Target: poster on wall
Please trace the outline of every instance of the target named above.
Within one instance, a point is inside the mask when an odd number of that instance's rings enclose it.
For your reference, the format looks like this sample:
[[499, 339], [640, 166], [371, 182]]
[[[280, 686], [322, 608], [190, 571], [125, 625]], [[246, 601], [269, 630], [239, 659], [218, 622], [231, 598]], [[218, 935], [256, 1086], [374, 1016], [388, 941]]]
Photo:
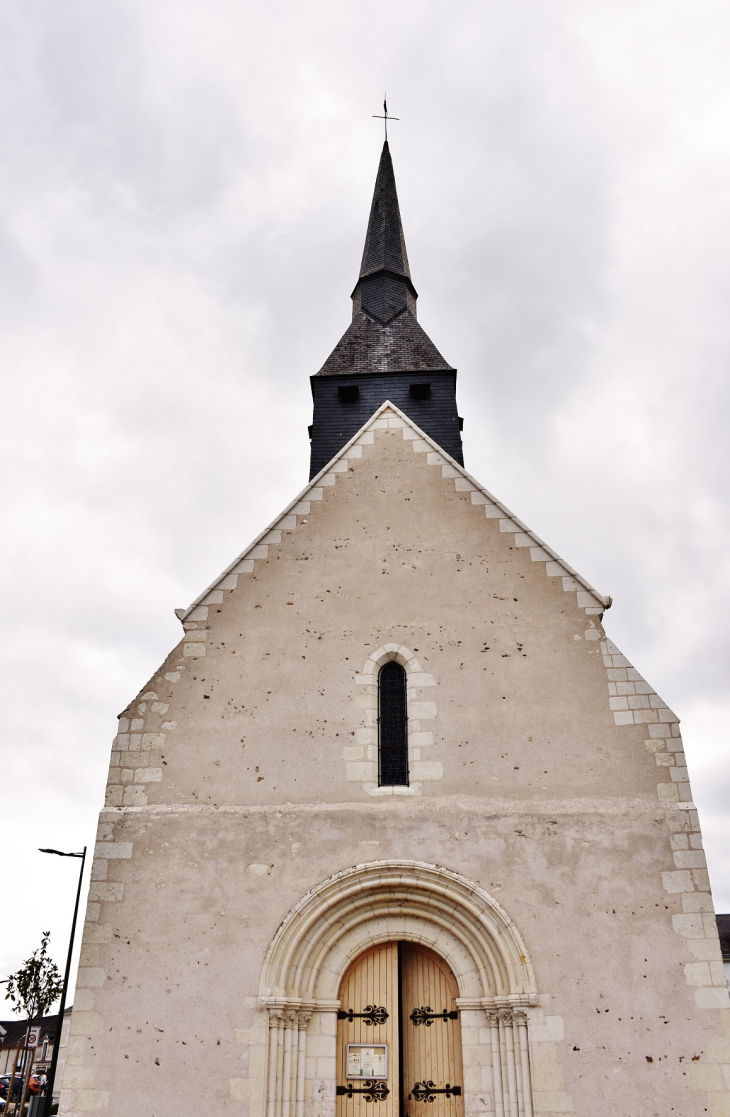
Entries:
[[347, 1068], [346, 1075], [347, 1079], [354, 1078], [381, 1079], [387, 1078], [387, 1045], [369, 1045], [347, 1044]]

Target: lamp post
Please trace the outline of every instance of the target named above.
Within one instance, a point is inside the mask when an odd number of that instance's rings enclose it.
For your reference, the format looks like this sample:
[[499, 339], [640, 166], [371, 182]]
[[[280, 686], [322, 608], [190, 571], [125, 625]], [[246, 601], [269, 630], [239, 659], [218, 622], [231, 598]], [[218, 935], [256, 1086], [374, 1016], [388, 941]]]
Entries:
[[67, 992], [70, 973], [75, 933], [87, 847], [84, 848], [82, 853], [68, 853], [52, 849], [41, 849], [40, 852], [66, 857], [81, 858], [81, 863], [66, 966], [59, 1010], [59, 1020], [52, 1058], [47, 1080], [45, 1104], [42, 1117], [50, 1117], [53, 1098], [53, 1090], [60, 1046]]

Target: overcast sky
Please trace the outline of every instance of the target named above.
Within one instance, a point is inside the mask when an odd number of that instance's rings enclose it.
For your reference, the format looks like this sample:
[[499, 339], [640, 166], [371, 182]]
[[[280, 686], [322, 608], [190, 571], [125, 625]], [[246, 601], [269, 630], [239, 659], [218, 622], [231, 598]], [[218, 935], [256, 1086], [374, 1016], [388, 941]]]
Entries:
[[366, 4], [327, 0], [9, 0], [0, 11], [0, 355], [2, 373], [2, 856], [1, 977], [28, 955], [49, 927], [58, 963], [63, 963], [77, 863], [43, 856], [35, 848], [92, 846], [116, 717], [179, 639], [174, 607], [187, 605], [304, 486], [308, 469], [309, 382], [347, 326], [382, 138], [377, 114], [387, 88], [394, 162], [420, 321], [446, 359], [457, 367], [466, 467], [602, 592], [615, 599], [606, 621], [610, 636], [680, 716], [719, 911], [730, 911], [728, 459], [730, 323], [730, 6], [723, 0], [374, 0]]

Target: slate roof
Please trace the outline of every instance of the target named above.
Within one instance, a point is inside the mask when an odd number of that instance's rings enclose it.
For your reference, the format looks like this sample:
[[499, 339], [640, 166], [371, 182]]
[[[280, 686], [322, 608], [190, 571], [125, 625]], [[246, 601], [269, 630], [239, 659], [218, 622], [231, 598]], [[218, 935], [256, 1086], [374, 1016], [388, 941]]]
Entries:
[[716, 920], [720, 941], [723, 960], [730, 961], [730, 914], [716, 914]]
[[407, 372], [441, 370], [450, 370], [451, 366], [442, 356], [410, 311], [406, 310], [384, 325], [363, 312], [359, 312], [317, 375], [326, 376], [360, 373]]
[[[22, 1046], [29, 1021], [25, 1018], [21, 1019], [16, 1018], [0, 1021], [0, 1025], [5, 1031], [4, 1035], [0, 1034], [0, 1050]], [[41, 1044], [45, 1038], [54, 1041], [58, 1022], [58, 1014], [44, 1016], [41, 1022]]]
[[387, 140], [380, 158], [359, 277], [353, 293], [353, 321], [317, 374], [323, 376], [394, 372], [448, 371], [452, 369], [416, 320], [417, 292], [412, 284], [398, 200], [392, 159]]
[[380, 270], [385, 270], [410, 278], [410, 272], [398, 201], [393, 165], [387, 140], [384, 144], [378, 169], [359, 277], [363, 278]]

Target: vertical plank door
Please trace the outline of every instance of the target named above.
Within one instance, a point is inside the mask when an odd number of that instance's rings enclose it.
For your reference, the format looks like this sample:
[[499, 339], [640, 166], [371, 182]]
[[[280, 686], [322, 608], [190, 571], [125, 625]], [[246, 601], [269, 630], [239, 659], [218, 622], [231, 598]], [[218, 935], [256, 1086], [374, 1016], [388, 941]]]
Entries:
[[[398, 984], [398, 943], [390, 942], [372, 948], [359, 957], [349, 968], [342, 981], [339, 995], [341, 1007], [337, 1030], [337, 1090], [353, 1087], [352, 1097], [338, 1093], [336, 1100], [336, 1117], [399, 1117]], [[386, 1096], [368, 1101], [362, 1092], [365, 1083], [347, 1075], [347, 1044], [377, 1045], [386, 1043], [388, 1050]], [[373, 1010], [384, 1010], [388, 1017], [382, 1020], [384, 1012], [375, 1012], [377, 1022], [373, 1022]], [[353, 1019], [341, 1018], [350, 1014], [351, 1009]]]
[[[403, 1057], [403, 1117], [463, 1117], [464, 1107], [460, 1024], [456, 1002], [458, 987], [452, 972], [444, 960], [430, 950], [403, 942], [400, 947], [401, 983], [401, 1010]], [[458, 1093], [448, 1096], [444, 1092], [447, 1086], [458, 1088]]]

